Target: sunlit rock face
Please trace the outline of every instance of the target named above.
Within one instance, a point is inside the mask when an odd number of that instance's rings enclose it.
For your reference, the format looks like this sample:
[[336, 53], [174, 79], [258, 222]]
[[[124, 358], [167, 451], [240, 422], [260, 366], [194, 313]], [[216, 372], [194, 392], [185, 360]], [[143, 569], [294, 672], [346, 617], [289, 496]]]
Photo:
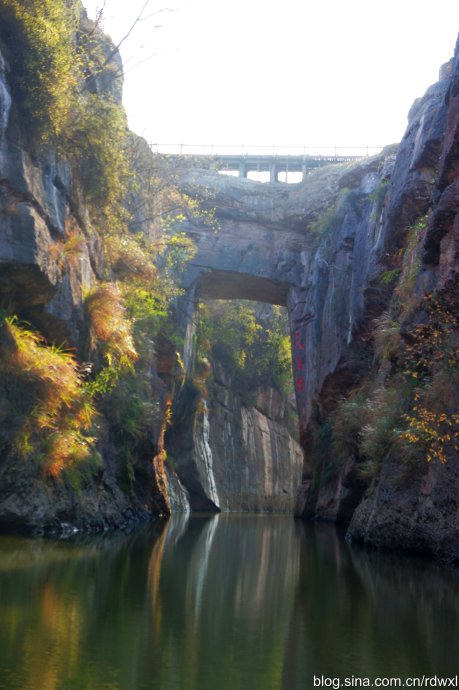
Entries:
[[206, 401], [191, 392], [183, 398], [178, 416], [168, 444], [168, 453], [181, 480], [189, 492], [191, 505], [194, 510], [293, 513], [297, 491], [303, 471], [303, 451], [294, 436], [296, 430], [288, 431], [286, 420], [286, 402], [278, 392], [270, 388], [259, 389], [250, 403], [243, 400], [232, 388], [232, 384], [218, 361], [213, 362], [213, 381]]
[[[39, 157], [32, 157], [24, 144], [20, 125], [11, 106], [8, 85], [8, 68], [4, 59], [0, 56], [0, 241], [0, 302], [8, 305], [11, 311], [45, 329], [48, 337], [57, 342], [70, 341], [77, 346], [83, 321], [82, 308], [83, 295], [93, 286], [102, 268], [102, 250], [99, 238], [90, 228], [86, 209], [72, 183], [69, 169], [65, 162], [58, 162], [55, 152], [50, 148]], [[89, 240], [82, 245], [78, 261], [72, 262], [64, 271], [62, 257], [62, 248], [69, 232], [80, 233]]]

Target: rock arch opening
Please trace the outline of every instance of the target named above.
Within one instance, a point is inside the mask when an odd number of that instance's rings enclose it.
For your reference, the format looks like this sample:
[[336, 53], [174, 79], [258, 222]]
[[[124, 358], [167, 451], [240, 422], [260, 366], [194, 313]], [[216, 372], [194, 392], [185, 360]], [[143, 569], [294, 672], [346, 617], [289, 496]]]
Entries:
[[202, 273], [196, 284], [196, 297], [201, 300], [212, 300], [219, 299], [223, 300], [242, 299], [285, 307], [291, 285], [280, 280], [236, 272], [213, 269]]

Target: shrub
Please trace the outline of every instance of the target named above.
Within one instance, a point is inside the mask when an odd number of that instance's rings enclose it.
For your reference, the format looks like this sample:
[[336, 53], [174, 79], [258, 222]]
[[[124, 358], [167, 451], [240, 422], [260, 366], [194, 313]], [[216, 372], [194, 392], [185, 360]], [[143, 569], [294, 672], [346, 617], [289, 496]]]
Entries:
[[381, 285], [386, 286], [391, 286], [400, 275], [400, 268], [385, 271], [379, 275], [378, 280]]
[[319, 238], [324, 236], [336, 228], [343, 220], [348, 210], [352, 210], [358, 218], [361, 216], [362, 208], [362, 196], [360, 192], [356, 190], [351, 190], [347, 188], [342, 188], [339, 192], [338, 196], [334, 204], [328, 208], [317, 218], [309, 224], [309, 230]]
[[41, 140], [58, 137], [65, 131], [77, 88], [77, 62], [75, 58], [74, 35], [77, 16], [77, 3], [72, 3], [70, 7], [61, 0], [29, 0], [25, 2], [18, 0], [3, 0], [1, 34], [11, 52], [14, 96], [20, 111], [27, 123], [38, 135]]
[[349, 455], [358, 452], [359, 448], [360, 434], [366, 415], [366, 402], [367, 400], [365, 390], [358, 390], [352, 394], [348, 399], [343, 399], [339, 401], [331, 416], [332, 444], [332, 452], [337, 456], [346, 460]]
[[366, 412], [363, 425], [360, 434], [359, 448], [364, 460], [361, 467], [361, 473], [365, 476], [371, 478], [378, 470], [383, 459], [387, 455], [398, 439], [397, 425], [400, 421], [403, 393], [397, 386], [393, 385], [389, 387], [381, 387], [375, 390], [366, 403]]
[[389, 180], [382, 180], [376, 187], [370, 195], [370, 199], [374, 204], [374, 212], [376, 216], [379, 215], [383, 207], [385, 200], [389, 187]]
[[311, 232], [319, 237], [323, 236], [336, 227], [336, 226], [340, 219], [340, 217], [338, 205], [333, 205], [322, 213], [317, 219], [310, 223], [309, 228]]
[[408, 230], [406, 244], [401, 256], [402, 263], [400, 275], [397, 285], [395, 286], [394, 293], [401, 320], [407, 316], [416, 304], [417, 300], [415, 289], [416, 283], [421, 266], [421, 260], [422, 244], [424, 236], [424, 232], [427, 225], [428, 216], [426, 215], [418, 219]]
[[436, 459], [444, 464], [449, 453], [456, 459], [459, 448], [459, 413], [445, 411], [444, 405], [441, 411], [435, 409], [424, 400], [420, 392], [416, 392], [413, 405], [409, 413], [403, 415], [408, 427], [401, 433], [401, 439], [419, 450], [428, 462]]
[[70, 156], [87, 199], [92, 208], [92, 213], [101, 231], [107, 233], [125, 226], [128, 217], [123, 208], [122, 203], [128, 182], [133, 173], [131, 169], [126, 155], [127, 139], [127, 124], [123, 108], [104, 95], [83, 93], [75, 100], [73, 109], [63, 143], [64, 152]]

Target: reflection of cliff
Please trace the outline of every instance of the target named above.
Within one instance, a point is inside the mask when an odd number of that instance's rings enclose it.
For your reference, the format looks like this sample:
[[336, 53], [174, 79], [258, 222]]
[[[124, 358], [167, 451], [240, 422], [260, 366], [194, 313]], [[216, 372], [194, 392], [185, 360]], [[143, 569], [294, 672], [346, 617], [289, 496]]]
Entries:
[[1, 686], [13, 690], [201, 690], [302, 690], [312, 686], [311, 675], [346, 676], [452, 675], [459, 650], [458, 579], [427, 562], [365, 553], [346, 544], [331, 525], [308, 527], [281, 516], [238, 516], [222, 514], [210, 517], [180, 516], [129, 535], [67, 543], [32, 542], [14, 539], [0, 539], [0, 654]]
[[347, 676], [392, 677], [454, 675], [459, 644], [457, 634], [459, 623], [456, 602], [458, 590], [457, 578], [452, 574], [446, 574], [429, 562], [379, 553], [370, 553], [348, 546], [331, 525], [301, 527], [304, 537], [297, 589], [284, 656], [283, 690], [296, 690], [315, 674], [343, 678]]

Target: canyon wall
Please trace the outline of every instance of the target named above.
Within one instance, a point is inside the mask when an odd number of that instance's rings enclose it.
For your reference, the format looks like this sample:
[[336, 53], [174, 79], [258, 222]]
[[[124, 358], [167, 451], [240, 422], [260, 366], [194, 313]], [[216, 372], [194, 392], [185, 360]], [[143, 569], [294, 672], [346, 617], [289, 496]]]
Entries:
[[[79, 356], [82, 373], [92, 370], [93, 364], [80, 360], [88, 338], [88, 318], [84, 306], [85, 295], [111, 278], [99, 232], [91, 221], [88, 205], [79, 180], [63, 152], [51, 144], [38, 147], [31, 142], [11, 92], [13, 55], [1, 43], [0, 60], [0, 315], [15, 317], [43, 338], [43, 344], [62, 346]], [[0, 525], [7, 529], [62, 530], [72, 531], [77, 528], [105, 529], [130, 525], [170, 511], [171, 507], [183, 510], [189, 509], [186, 494], [177, 477], [164, 467], [163, 440], [167, 406], [181, 373], [174, 344], [164, 339], [152, 345], [139, 364], [152, 405], [157, 411], [155, 419], [140, 443], [132, 468], [128, 469], [120, 453], [116, 425], [103, 412], [97, 419], [97, 430], [99, 438], [93, 464], [87, 470], [49, 474], [33, 458], [18, 459], [10, 426], [11, 411], [7, 391], [0, 389]], [[110, 60], [92, 81], [91, 90], [120, 103], [121, 81], [114, 78], [121, 61], [111, 41], [95, 28], [82, 10], [81, 19], [82, 31], [89, 31], [102, 55], [110, 55]], [[2, 356], [11, 345], [1, 327], [0, 346]], [[78, 236], [78, 249], [69, 257], [66, 248]]]
[[[85, 476], [46, 474], [35, 464], [19, 460], [12, 447], [8, 395], [0, 399], [0, 523], [8, 527], [46, 529], [123, 526], [157, 515], [189, 510], [295, 511], [301, 516], [338, 521], [349, 525], [348, 537], [368, 544], [422, 551], [457, 560], [459, 523], [458, 308], [457, 287], [459, 220], [459, 52], [441, 71], [440, 78], [412, 107], [403, 141], [366, 160], [316, 169], [299, 185], [266, 184], [231, 178], [206, 170], [174, 170], [174, 184], [216, 215], [218, 230], [196, 221], [186, 228], [198, 251], [181, 276], [184, 298], [177, 303], [185, 335], [184, 358], [187, 381], [173, 339], [160, 335], [144, 340], [144, 350], [135, 366], [144, 386], [136, 400], [149, 413], [147, 431], [126, 430], [140, 438], [133, 458], [126, 464], [122, 454], [123, 420], [107, 403], [99, 408], [97, 462]], [[89, 333], [84, 297], [100, 284], [113, 284], [116, 276], [107, 264], [101, 234], [92, 221], [82, 185], [65, 155], [50, 143], [36, 151], [12, 95], [11, 49], [0, 43], [0, 318], [13, 314], [42, 335], [47, 345], [64, 344], [78, 355], [81, 380], [92, 375], [94, 364], [83, 359]], [[200, 387], [194, 380], [194, 317], [198, 299], [253, 299], [288, 308], [295, 392], [299, 419], [299, 446], [289, 420], [288, 403], [271, 388], [256, 387], [249, 401], [240, 396], [218, 358], [211, 361], [212, 377]], [[112, 102], [120, 102], [119, 58], [110, 41], [99, 34], [101, 52], [114, 63], [87, 78], [91, 93], [109, 95]], [[72, 256], [65, 248], [76, 235], [81, 240]], [[1, 333], [2, 356], [11, 345]], [[172, 406], [172, 427], [164, 437]], [[157, 231], [146, 227], [146, 236]]]
[[440, 71], [440, 78], [410, 109], [407, 131], [400, 145], [386, 147], [380, 155], [355, 163], [313, 171], [303, 183], [291, 187], [268, 185], [261, 191], [253, 181], [228, 179], [205, 170], [183, 176], [183, 188], [205, 203], [210, 198], [220, 224], [220, 235], [212, 236], [191, 227], [199, 250], [184, 279], [190, 299], [242, 296], [287, 304], [291, 327], [293, 369], [305, 466], [296, 509], [298, 515], [349, 523], [349, 538], [380, 546], [413, 549], [455, 559], [459, 543], [457, 538], [458, 452], [457, 380], [458, 362], [457, 252], [458, 101], [459, 59], [458, 52]]
[[190, 496], [192, 510], [203, 511], [270, 512], [293, 513], [297, 492], [303, 469], [303, 452], [296, 438], [296, 414], [282, 395], [272, 388], [266, 387], [253, 392], [254, 401], [244, 401], [220, 362], [214, 359], [211, 378], [207, 385], [206, 398], [190, 380], [179, 399], [167, 445], [168, 456]]
[[[383, 166], [361, 179], [359, 187], [352, 183], [353, 197], [347, 200], [332, 232], [321, 242], [304, 275], [304, 288], [289, 295], [293, 313], [301, 300], [300, 318], [308, 319], [306, 325], [293, 326], [294, 363], [303, 442], [307, 458], [304, 484], [299, 497], [298, 513], [312, 517], [349, 523], [348, 537], [375, 546], [416, 550], [456, 560], [459, 546], [457, 415], [457, 354], [458, 312], [457, 304], [458, 160], [459, 143], [458, 112], [459, 57], [457, 50], [455, 58], [441, 69], [439, 81], [411, 108], [407, 131], [397, 150], [390, 153]], [[375, 190], [366, 203], [363, 193], [368, 185]]]

